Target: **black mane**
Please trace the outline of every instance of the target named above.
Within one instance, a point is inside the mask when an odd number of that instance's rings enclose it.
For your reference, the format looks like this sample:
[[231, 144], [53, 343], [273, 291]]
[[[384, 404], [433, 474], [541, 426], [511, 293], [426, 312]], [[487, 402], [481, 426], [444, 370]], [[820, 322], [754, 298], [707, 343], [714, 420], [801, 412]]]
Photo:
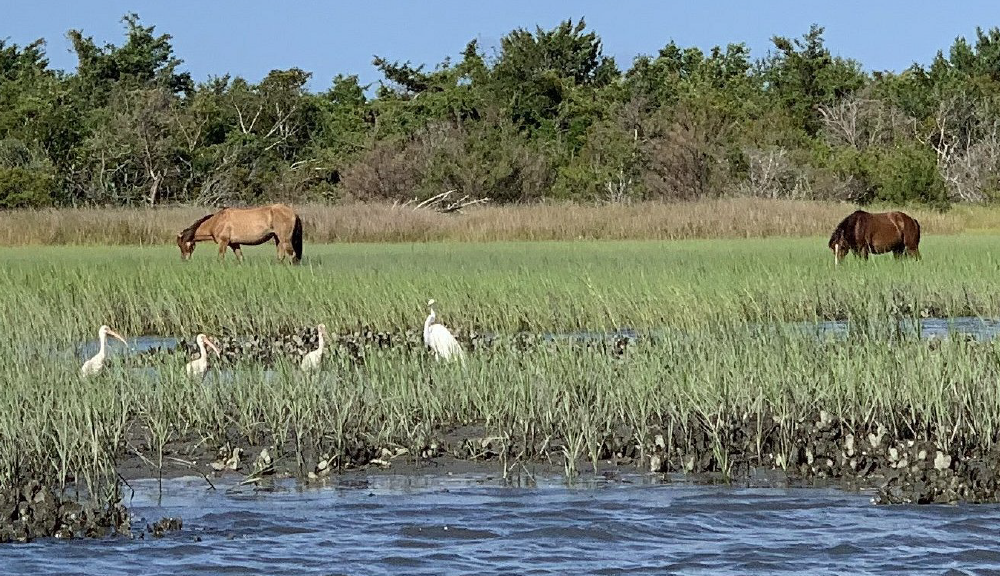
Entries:
[[187, 228], [180, 232], [179, 236], [182, 241], [187, 242], [193, 242], [195, 237], [196, 230], [201, 224], [214, 215], [214, 214], [209, 214], [199, 219]]
[[837, 241], [844, 241], [848, 246], [852, 246], [855, 240], [854, 235], [854, 228], [856, 222], [861, 216], [869, 214], [862, 210], [857, 210], [846, 217], [838, 224], [830, 238], [828, 246], [832, 248]]

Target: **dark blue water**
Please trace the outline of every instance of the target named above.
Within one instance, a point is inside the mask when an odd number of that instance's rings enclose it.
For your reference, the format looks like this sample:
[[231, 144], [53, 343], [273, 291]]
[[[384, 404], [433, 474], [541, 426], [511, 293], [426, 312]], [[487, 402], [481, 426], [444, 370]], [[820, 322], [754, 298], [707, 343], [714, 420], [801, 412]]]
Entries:
[[738, 488], [685, 484], [650, 484], [637, 476], [632, 483], [596, 481], [572, 488], [555, 479], [531, 488], [502, 487], [494, 480], [472, 477], [380, 477], [356, 480], [349, 485], [271, 493], [207, 491], [203, 480], [168, 481], [162, 506], [157, 506], [154, 482], [140, 482], [131, 509], [151, 522], [163, 516], [183, 516], [184, 529], [157, 540], [47, 541], [1, 547], [0, 574], [418, 574], [437, 575], [470, 574], [914, 574], [982, 573], [1000, 569], [1000, 548], [995, 537], [1000, 526], [1000, 506], [873, 506], [868, 495], [827, 489]]

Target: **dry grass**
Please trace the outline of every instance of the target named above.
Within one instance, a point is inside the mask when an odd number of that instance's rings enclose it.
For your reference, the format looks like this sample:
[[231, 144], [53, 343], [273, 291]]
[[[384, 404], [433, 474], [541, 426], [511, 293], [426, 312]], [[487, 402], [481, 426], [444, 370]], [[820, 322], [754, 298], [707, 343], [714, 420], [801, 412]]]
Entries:
[[[457, 215], [378, 204], [321, 205], [309, 204], [295, 206], [304, 218], [307, 242], [397, 242], [610, 239], [668, 239], [825, 236], [854, 206], [841, 203], [739, 198], [678, 203], [646, 203], [627, 205], [544, 204], [478, 207]], [[177, 232], [213, 209], [201, 207], [164, 207], [160, 208], [73, 208], [0, 212], [0, 245], [11, 246], [49, 244], [160, 244], [172, 242]], [[924, 209], [907, 210], [919, 220], [926, 234], [953, 234], [983, 229], [996, 229], [1000, 210], [986, 207], [960, 206], [944, 214]]]

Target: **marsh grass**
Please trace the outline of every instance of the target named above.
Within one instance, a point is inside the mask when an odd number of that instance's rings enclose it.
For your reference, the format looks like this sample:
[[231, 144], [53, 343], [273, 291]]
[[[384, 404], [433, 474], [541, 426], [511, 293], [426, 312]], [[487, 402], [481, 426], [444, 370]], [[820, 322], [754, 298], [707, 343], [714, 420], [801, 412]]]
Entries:
[[[688, 326], [698, 337], [669, 342], [641, 341], [621, 357], [552, 343], [529, 352], [501, 348], [471, 356], [466, 366], [442, 365], [421, 354], [392, 349], [368, 357], [366, 367], [308, 378], [285, 367], [269, 373], [249, 363], [214, 375], [204, 382], [193, 382], [166, 371], [157, 377], [124, 364], [100, 379], [82, 382], [57, 366], [2, 376], [11, 383], [0, 397], [0, 431], [17, 443], [0, 442], [0, 469], [8, 480], [17, 465], [35, 466], [60, 483], [83, 480], [89, 491], [114, 479], [114, 464], [130, 447], [162, 466], [163, 446], [175, 438], [195, 443], [273, 446], [276, 457], [304, 473], [324, 453], [357, 463], [359, 454], [375, 457], [379, 448], [403, 447], [416, 456], [428, 448], [437, 431], [470, 423], [482, 424], [488, 436], [506, 439], [503, 455], [525, 461], [561, 453], [567, 474], [575, 475], [580, 461], [594, 465], [610, 456], [605, 448], [617, 426], [630, 426], [645, 450], [655, 446], [646, 436], [654, 426], [679, 434], [696, 434], [692, 421], [711, 432], [718, 466], [726, 471], [731, 427], [744, 415], [769, 414], [792, 427], [825, 409], [855, 426], [876, 422], [892, 429], [923, 421], [939, 429], [960, 429], [991, 442], [996, 438], [999, 403], [996, 349], [991, 345], [948, 340], [934, 350], [925, 342], [906, 336], [890, 341], [862, 334], [844, 341], [821, 341], [797, 331], [761, 331], [735, 324]], [[762, 444], [773, 431], [760, 429], [755, 442]], [[790, 434], [782, 444], [790, 453], [794, 440]], [[909, 410], [916, 417], [898, 421]], [[914, 431], [918, 439], [931, 429]]]
[[866, 263], [850, 258], [837, 270], [821, 238], [656, 242], [575, 242], [467, 244], [463, 243], [315, 246], [302, 267], [277, 266], [268, 250], [247, 251], [246, 263], [218, 263], [211, 254], [195, 252], [195, 260], [184, 264], [167, 248], [112, 247], [108, 248], [43, 247], [7, 252], [2, 260], [0, 311], [8, 323], [44, 335], [48, 345], [65, 351], [83, 340], [93, 340], [96, 327], [105, 322], [128, 334], [192, 335], [198, 332], [268, 335], [325, 321], [333, 332], [352, 332], [366, 327], [389, 331], [420, 330], [428, 297], [439, 301], [441, 321], [457, 332], [556, 332], [666, 329], [689, 320], [771, 322], [853, 318], [860, 330], [870, 319], [879, 327], [886, 314], [947, 316], [1000, 314], [1000, 297], [994, 288], [1000, 266], [992, 247], [1000, 244], [998, 236], [927, 237], [923, 262], [899, 262], [880, 256]]
[[[303, 267], [280, 266], [248, 252], [246, 264], [218, 264], [209, 256], [182, 265], [171, 250], [156, 248], [42, 248], [5, 254], [0, 282], [2, 329], [11, 336], [0, 342], [0, 481], [11, 482], [30, 474], [95, 495], [116, 482], [120, 459], [141, 453], [159, 472], [170, 444], [271, 446], [277, 459], [304, 473], [325, 453], [341, 464], [366, 462], [385, 449], [405, 448], [416, 459], [447, 429], [472, 424], [482, 427], [505, 466], [559, 456], [568, 476], [613, 456], [609, 445], [622, 428], [638, 447], [641, 462], [661, 445], [708, 432], [717, 469], [731, 473], [735, 426], [742, 426], [763, 462], [772, 450], [791, 454], [795, 428], [825, 409], [841, 418], [844, 426], [885, 425], [919, 437], [948, 429], [976, 436], [987, 446], [996, 440], [1000, 418], [1000, 359], [995, 345], [951, 340], [932, 345], [898, 329], [900, 318], [918, 322], [921, 315], [997, 314], [995, 237], [928, 237], [924, 262], [851, 261], [835, 271], [822, 239], [695, 242], [606, 242], [315, 246]], [[337, 355], [327, 359], [323, 374], [305, 377], [290, 359], [270, 369], [250, 361], [237, 363], [199, 383], [182, 377], [183, 359], [115, 355], [105, 376], [80, 381], [75, 348], [105, 322], [126, 334], [272, 333], [322, 322], [341, 333], [367, 326], [385, 330], [420, 330], [428, 296], [438, 300], [443, 321], [461, 334], [473, 329], [499, 333], [596, 331], [632, 327], [656, 336], [641, 339], [622, 356], [557, 340], [525, 350], [504, 344], [469, 355], [467, 365], [435, 363], [423, 352], [398, 348], [370, 351], [360, 367]], [[820, 338], [784, 322], [847, 318], [853, 330], [846, 339]], [[765, 426], [762, 414], [782, 425]]]

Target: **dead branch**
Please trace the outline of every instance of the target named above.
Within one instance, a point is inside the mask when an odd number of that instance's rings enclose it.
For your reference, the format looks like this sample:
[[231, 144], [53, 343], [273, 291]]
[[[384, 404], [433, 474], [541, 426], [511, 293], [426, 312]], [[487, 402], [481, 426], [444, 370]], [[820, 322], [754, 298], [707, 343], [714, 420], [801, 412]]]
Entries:
[[422, 209], [433, 210], [440, 213], [457, 213], [468, 207], [479, 204], [484, 204], [490, 201], [490, 198], [469, 199], [471, 197], [467, 194], [455, 200], [451, 199], [451, 195], [457, 190], [450, 190], [431, 197], [422, 201], [418, 201], [416, 197], [402, 202], [398, 201], [394, 201], [393, 208], [400, 209], [410, 207], [414, 210], [420, 210]]

